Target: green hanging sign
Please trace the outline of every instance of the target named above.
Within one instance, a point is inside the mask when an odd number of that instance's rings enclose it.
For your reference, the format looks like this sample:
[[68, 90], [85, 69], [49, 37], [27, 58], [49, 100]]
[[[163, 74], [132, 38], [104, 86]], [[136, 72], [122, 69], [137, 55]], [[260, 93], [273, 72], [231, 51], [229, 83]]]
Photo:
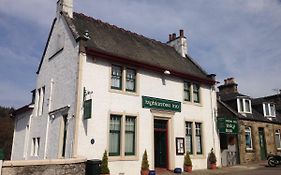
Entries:
[[177, 101], [170, 100], [157, 98], [145, 96], [142, 96], [142, 107], [145, 108], [149, 108], [162, 110], [166, 110], [178, 112], [181, 112], [181, 102]]
[[233, 119], [232, 117], [232, 119], [228, 118], [218, 117], [217, 120], [217, 125], [219, 132], [220, 133], [237, 134], [238, 134], [238, 123], [237, 119]]

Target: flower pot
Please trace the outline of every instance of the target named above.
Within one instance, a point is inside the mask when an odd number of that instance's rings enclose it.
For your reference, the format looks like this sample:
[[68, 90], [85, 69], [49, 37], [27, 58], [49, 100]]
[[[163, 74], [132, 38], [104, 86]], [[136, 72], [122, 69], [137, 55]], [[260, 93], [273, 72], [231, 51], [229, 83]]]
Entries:
[[214, 170], [215, 168], [216, 170], [216, 164], [210, 164], [210, 169]]
[[192, 172], [192, 166], [184, 166], [184, 171], [187, 172]]
[[148, 175], [149, 174], [149, 170], [141, 170], [141, 175]]

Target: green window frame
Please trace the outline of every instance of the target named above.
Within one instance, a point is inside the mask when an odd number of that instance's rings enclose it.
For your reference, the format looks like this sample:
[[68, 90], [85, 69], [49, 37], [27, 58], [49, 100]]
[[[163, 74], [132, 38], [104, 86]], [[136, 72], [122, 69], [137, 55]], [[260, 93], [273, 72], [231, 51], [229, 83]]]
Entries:
[[202, 154], [202, 124], [200, 123], [195, 123], [195, 127], [196, 143], [196, 147], [197, 145], [196, 149], [197, 147], [196, 152], [198, 154]]
[[123, 90], [122, 89], [122, 78], [123, 70], [121, 66], [113, 65], [112, 64], [111, 77], [111, 89]]
[[186, 139], [185, 137], [186, 141], [186, 151], [190, 152], [189, 153], [189, 154], [193, 154], [193, 135], [192, 137], [193, 131], [193, 123], [191, 122], [186, 122]]
[[200, 103], [200, 85], [198, 84], [193, 84], [193, 99], [194, 103]]
[[110, 125], [109, 148], [109, 156], [120, 156], [120, 152], [121, 138], [121, 122], [122, 116], [120, 115], [111, 115], [110, 118]]
[[135, 155], [135, 138], [136, 122], [136, 118], [133, 116], [126, 116], [125, 123], [125, 155]]
[[136, 70], [129, 68], [127, 68], [126, 71], [126, 91], [133, 92], [137, 91], [136, 90]]
[[191, 83], [189, 82], [184, 82], [184, 101], [189, 101], [190, 103], [191, 99]]

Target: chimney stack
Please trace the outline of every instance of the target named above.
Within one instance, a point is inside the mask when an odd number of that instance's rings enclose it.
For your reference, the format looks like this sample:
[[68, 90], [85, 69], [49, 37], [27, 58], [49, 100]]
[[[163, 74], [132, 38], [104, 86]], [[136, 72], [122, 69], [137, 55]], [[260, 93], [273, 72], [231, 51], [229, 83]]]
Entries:
[[238, 93], [238, 87], [237, 89], [238, 84], [236, 83], [234, 78], [232, 77], [230, 78], [228, 78], [224, 80], [224, 85], [222, 85], [218, 87], [219, 89], [219, 93], [222, 94], [227, 94]]
[[63, 12], [67, 13], [70, 18], [73, 18], [73, 0], [58, 0], [57, 3], [57, 17], [59, 16], [61, 12]]
[[169, 37], [169, 41], [166, 43], [170, 46], [174, 47], [177, 52], [183, 57], [186, 57], [187, 53], [187, 40], [185, 36], [184, 35], [184, 30], [181, 29], [179, 32], [179, 37], [176, 36], [176, 33], [173, 33], [170, 39], [170, 34]]

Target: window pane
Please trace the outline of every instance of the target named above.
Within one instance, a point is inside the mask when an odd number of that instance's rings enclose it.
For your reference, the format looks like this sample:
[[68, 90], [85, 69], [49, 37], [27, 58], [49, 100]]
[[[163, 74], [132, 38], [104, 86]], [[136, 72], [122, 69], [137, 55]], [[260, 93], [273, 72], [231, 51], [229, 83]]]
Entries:
[[184, 82], [184, 100], [187, 101], [191, 101], [191, 93], [190, 95], [191, 89], [191, 83], [188, 82]]
[[243, 99], [239, 99], [240, 112], [244, 112]]
[[126, 117], [125, 136], [125, 155], [134, 155], [135, 153], [135, 117]]
[[111, 88], [114, 89], [122, 89], [122, 68], [119, 66], [112, 66], [111, 84]]
[[88, 119], [92, 117], [91, 116], [92, 110], [91, 112], [92, 108], [92, 100], [91, 99], [89, 100], [84, 101], [84, 106], [83, 104], [84, 110], [84, 114], [83, 112], [84, 119]]
[[247, 127], [246, 129], [245, 127], [245, 137], [246, 145], [246, 149], [252, 149], [252, 141], [251, 132], [251, 128]]
[[266, 103], [265, 106], [265, 115], [268, 116], [269, 114], [269, 104]]
[[249, 100], [245, 100], [245, 112], [250, 112], [250, 101]]
[[131, 91], [135, 92], [136, 88], [136, 71], [132, 69], [127, 69], [126, 74], [126, 89], [127, 91]]
[[271, 116], [275, 116], [276, 115], [275, 112], [275, 105], [274, 104], [270, 104], [270, 108]]
[[280, 141], [281, 143], [280, 134], [280, 130], [276, 130], [275, 135], [276, 148], [281, 148], [281, 144]]
[[186, 150], [191, 154], [193, 154], [192, 143], [192, 122], [186, 122]]
[[202, 154], [202, 142], [201, 127], [201, 123], [195, 123], [196, 131], [196, 142], [197, 150], [197, 154]]
[[200, 96], [199, 92], [200, 86], [197, 84], [193, 84], [193, 100], [195, 103], [199, 103], [200, 101]]
[[110, 156], [115, 156], [120, 155], [120, 140], [121, 122], [121, 116], [115, 115], [111, 115], [110, 120], [110, 130], [109, 153]]

